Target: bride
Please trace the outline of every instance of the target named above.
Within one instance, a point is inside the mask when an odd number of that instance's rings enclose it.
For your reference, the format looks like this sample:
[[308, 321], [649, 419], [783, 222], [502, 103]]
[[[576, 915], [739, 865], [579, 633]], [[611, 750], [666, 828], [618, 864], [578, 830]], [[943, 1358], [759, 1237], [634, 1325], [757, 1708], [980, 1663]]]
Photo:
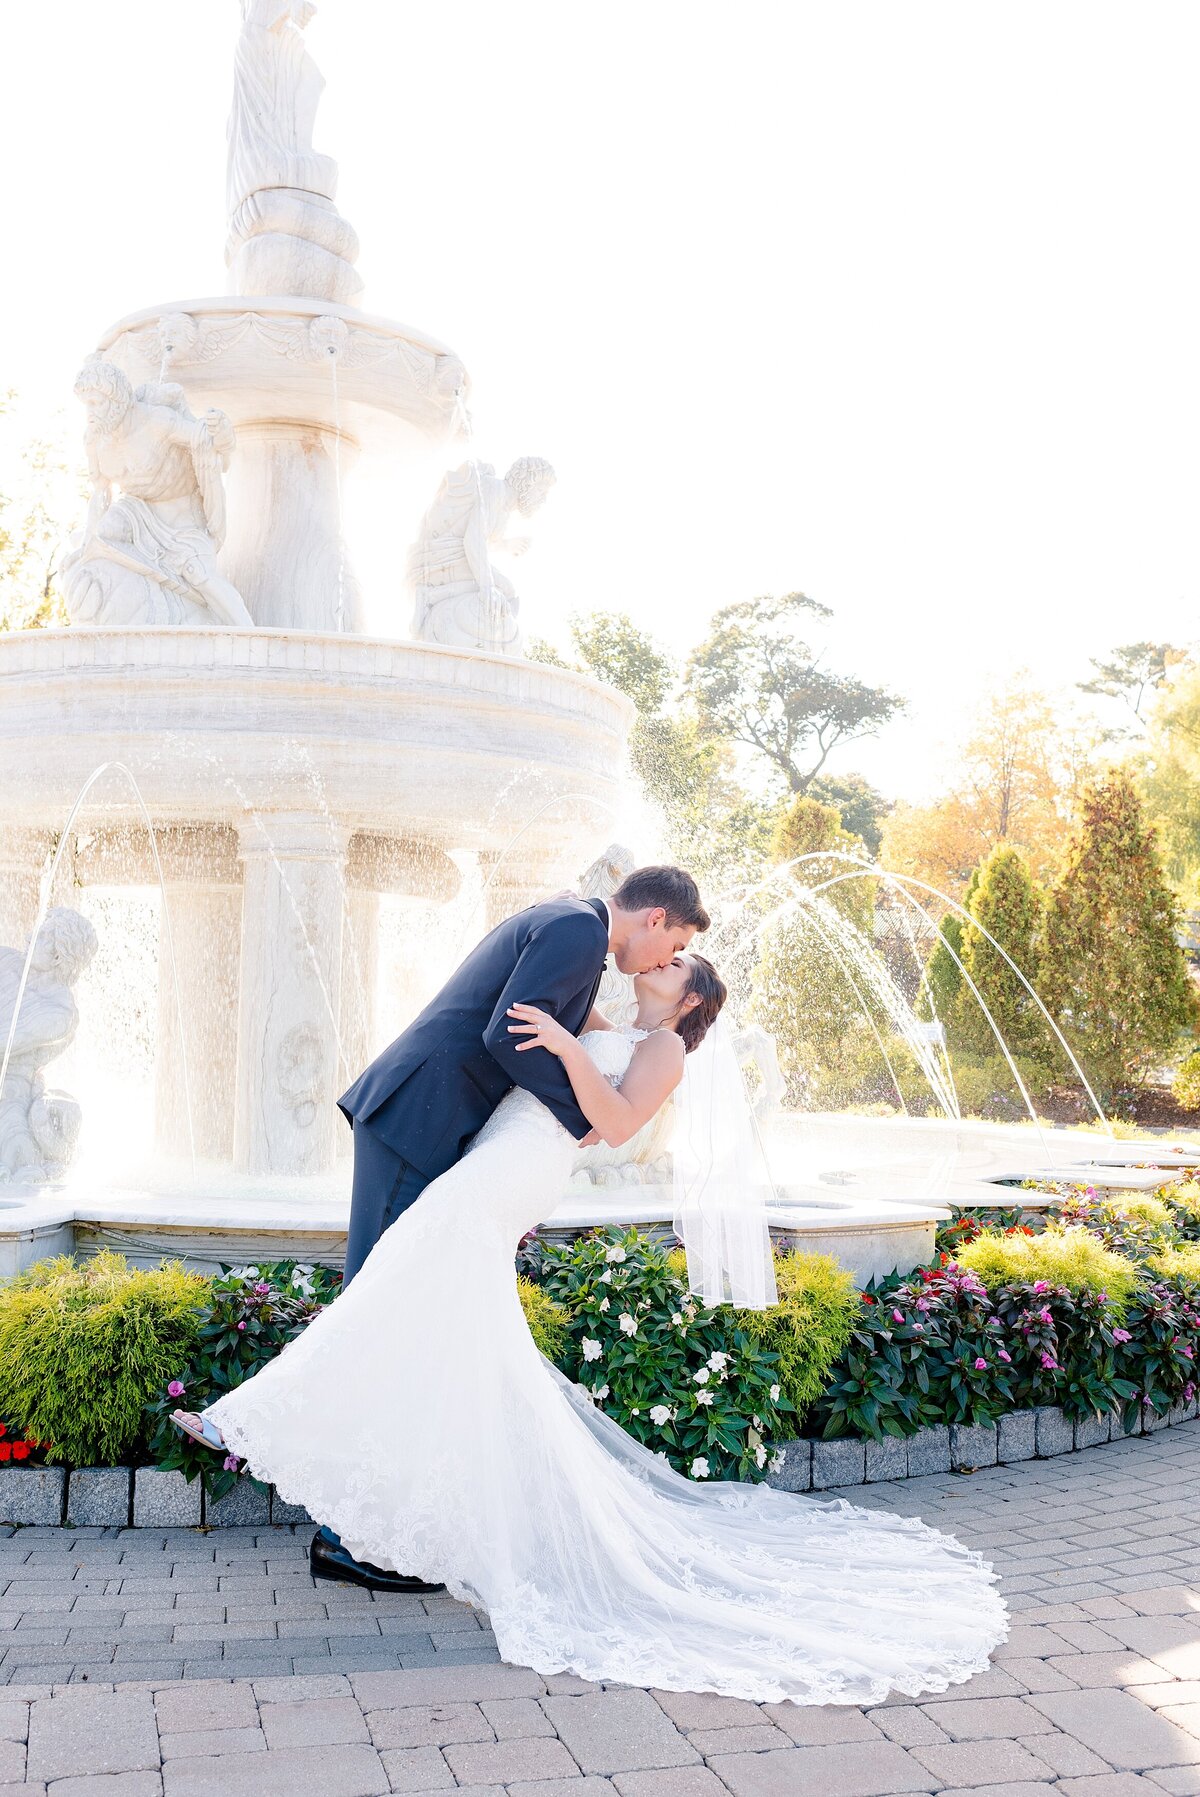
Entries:
[[[525, 1323], [514, 1276], [515, 1245], [561, 1202], [576, 1153], [573, 1137], [528, 1090], [513, 1089], [462, 1156], [386, 1230], [348, 1289], [270, 1364], [196, 1417], [175, 1413], [179, 1424], [244, 1457], [255, 1474], [337, 1533], [357, 1559], [418, 1574], [487, 1612], [503, 1659], [542, 1672], [767, 1701], [861, 1704], [943, 1690], [983, 1669], [1008, 1626], [991, 1570], [974, 1554], [917, 1521], [741, 1483], [694, 1484], [632, 1438], [538, 1353]], [[538, 1008], [515, 1004], [509, 1013], [522, 1050], [560, 1056], [584, 1115], [609, 1145], [629, 1141], [681, 1083], [727, 995], [714, 967], [698, 953], [637, 976], [634, 1026], [614, 1030], [595, 1011], [578, 1040]]]

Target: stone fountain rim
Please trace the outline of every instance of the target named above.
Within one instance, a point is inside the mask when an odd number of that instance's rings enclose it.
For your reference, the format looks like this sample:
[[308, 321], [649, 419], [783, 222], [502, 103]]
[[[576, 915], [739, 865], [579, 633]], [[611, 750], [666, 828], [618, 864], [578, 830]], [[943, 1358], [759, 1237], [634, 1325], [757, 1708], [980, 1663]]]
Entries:
[[248, 312], [262, 313], [269, 316], [332, 317], [355, 327], [402, 339], [429, 353], [461, 360], [450, 347], [424, 330], [399, 323], [384, 316], [334, 302], [289, 295], [226, 295], [162, 302], [125, 315], [107, 328], [96, 341], [98, 351], [107, 351], [123, 334], [160, 322], [162, 318], [179, 314], [194, 314], [238, 316]]
[[[38, 651], [48, 645], [91, 642], [110, 644], [136, 639], [175, 645], [180, 643], [270, 640], [324, 645], [349, 662], [382, 651], [443, 664], [470, 664], [512, 673], [540, 684], [563, 683], [576, 689], [595, 705], [615, 715], [615, 721], [630, 725], [636, 714], [635, 704], [617, 689], [581, 671], [491, 651], [463, 649], [411, 639], [375, 635], [299, 630], [288, 627], [174, 626], [92, 626], [72, 625], [30, 630], [0, 631], [0, 679], [66, 673], [82, 667], [100, 674], [118, 672], [130, 663], [68, 658], [56, 666], [47, 666]], [[270, 676], [312, 675], [331, 670], [294, 667], [269, 661], [217, 662], [214, 658], [208, 665], [223, 675], [239, 671]], [[202, 659], [178, 656], [142, 665], [148, 669], [159, 666], [195, 673]], [[454, 688], [461, 683], [453, 678], [429, 683], [436, 688]], [[29, 666], [5, 667], [4, 657], [20, 663], [27, 658]], [[374, 667], [363, 672], [370, 678], [388, 678]]]

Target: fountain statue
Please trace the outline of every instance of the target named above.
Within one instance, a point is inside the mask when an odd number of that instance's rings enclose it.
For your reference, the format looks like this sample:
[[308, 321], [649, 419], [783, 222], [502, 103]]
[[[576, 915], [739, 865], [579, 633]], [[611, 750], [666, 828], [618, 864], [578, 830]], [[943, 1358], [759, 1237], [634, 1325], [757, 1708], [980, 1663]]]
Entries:
[[333, 158], [313, 151], [313, 123], [324, 81], [305, 48], [302, 33], [316, 11], [310, 0], [242, 0], [243, 27], [235, 53], [234, 97], [228, 127], [227, 203], [230, 233], [225, 254], [235, 294], [309, 293], [332, 301], [353, 302], [363, 285], [354, 267], [359, 248], [355, 234], [335, 208], [338, 168]]
[[253, 621], [239, 593], [218, 571], [217, 556], [225, 537], [224, 473], [235, 445], [229, 418], [212, 408], [199, 420], [188, 410], [182, 389], [176, 384], [142, 384], [135, 391], [121, 368], [93, 356], [80, 373], [74, 390], [88, 412], [86, 443], [92, 492], [86, 523], [63, 565], [64, 588], [70, 618], [76, 624], [119, 625], [217, 624], [249, 626]]
[[521, 642], [517, 618], [519, 599], [510, 581], [492, 566], [492, 554], [498, 550], [516, 556], [528, 549], [529, 538], [504, 536], [513, 512], [529, 519], [540, 509], [557, 477], [548, 461], [529, 456], [515, 461], [502, 479], [490, 464], [472, 460], [445, 475], [408, 556], [408, 582], [415, 602], [411, 629], [416, 638], [452, 646], [519, 654]]
[[[419, 520], [469, 424], [467, 373], [459, 357], [429, 334], [358, 309], [357, 240], [335, 207], [337, 165], [312, 145], [322, 78], [306, 47], [309, 0], [241, 0], [226, 151], [229, 295], [166, 299], [108, 327], [80, 376], [93, 493], [86, 527], [65, 568], [70, 627], [0, 635], [0, 941], [14, 941], [33, 924], [47, 858], [110, 919], [159, 912], [158, 942], [137, 956], [138, 1017], [147, 1016], [145, 1138], [112, 1205], [200, 1180], [194, 1208], [206, 1229], [266, 1186], [292, 1221], [345, 1196], [336, 1096], [406, 1019], [376, 1009], [387, 982], [384, 931], [403, 931], [411, 959], [425, 953], [430, 916], [479, 890], [479, 925], [571, 880], [619, 798], [630, 703], [590, 677], [488, 651], [514, 647], [515, 595], [490, 565], [511, 517], [536, 511], [554, 477], [547, 462], [519, 460], [502, 480], [481, 463], [444, 484], [437, 527]], [[392, 541], [427, 540], [428, 627], [418, 640], [367, 633], [369, 594], [355, 571], [344, 490], [360, 457], [386, 467]], [[395, 580], [374, 594], [374, 616], [394, 614]]]
[[72, 1157], [82, 1119], [79, 1105], [66, 1094], [46, 1090], [41, 1070], [70, 1046], [80, 1020], [72, 989], [97, 950], [97, 936], [90, 922], [75, 910], [55, 906], [48, 910], [35, 944], [14, 1030], [13, 1021], [26, 955], [12, 948], [0, 949], [0, 1062], [11, 1030], [12, 1046], [0, 1097], [0, 1182], [39, 1185], [59, 1178]]

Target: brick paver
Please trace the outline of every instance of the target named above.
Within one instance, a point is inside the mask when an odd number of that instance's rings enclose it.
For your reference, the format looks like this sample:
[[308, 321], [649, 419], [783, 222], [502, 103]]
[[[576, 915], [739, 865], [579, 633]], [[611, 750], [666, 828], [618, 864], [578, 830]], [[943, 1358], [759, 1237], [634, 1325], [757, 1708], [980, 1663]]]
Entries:
[[309, 1580], [306, 1529], [155, 1530], [30, 1528], [0, 1533], [0, 1788], [29, 1797], [348, 1797], [457, 1791], [464, 1797], [886, 1797], [905, 1791], [955, 1797], [1200, 1797], [1200, 1422], [1068, 1457], [847, 1490], [851, 1501], [921, 1518], [985, 1553], [1000, 1571], [1014, 1626], [991, 1668], [968, 1685], [870, 1708], [761, 1705], [714, 1696], [605, 1687], [501, 1664], [485, 1617], [447, 1598], [388, 1598]]

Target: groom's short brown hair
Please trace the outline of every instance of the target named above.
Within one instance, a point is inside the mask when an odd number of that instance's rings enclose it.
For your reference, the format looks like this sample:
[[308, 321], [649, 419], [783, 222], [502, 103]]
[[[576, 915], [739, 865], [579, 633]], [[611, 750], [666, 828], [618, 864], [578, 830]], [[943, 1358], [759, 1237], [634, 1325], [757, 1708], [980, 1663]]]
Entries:
[[697, 882], [686, 870], [670, 865], [640, 867], [629, 874], [612, 896], [615, 904], [625, 911], [632, 912], [661, 907], [665, 910], [667, 927], [688, 926], [700, 932], [709, 930], [711, 920], [701, 901]]

